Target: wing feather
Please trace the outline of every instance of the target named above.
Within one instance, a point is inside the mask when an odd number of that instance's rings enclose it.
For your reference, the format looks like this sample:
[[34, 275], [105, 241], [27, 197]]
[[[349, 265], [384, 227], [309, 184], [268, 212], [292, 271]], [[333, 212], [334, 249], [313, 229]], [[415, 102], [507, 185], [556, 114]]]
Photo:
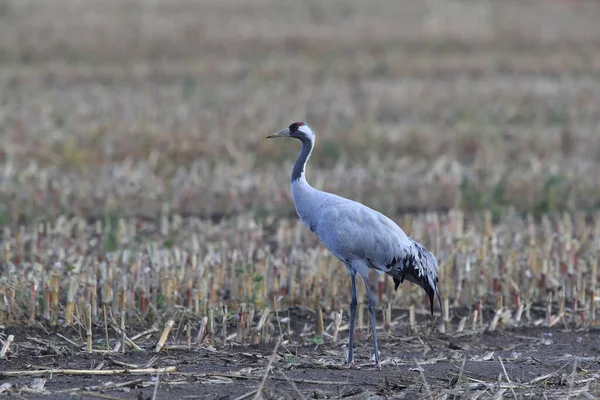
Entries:
[[331, 252], [343, 261], [348, 262], [354, 259], [366, 260], [375, 269], [391, 276], [395, 284], [395, 290], [406, 279], [422, 287], [429, 297], [433, 315], [433, 298], [436, 294], [441, 305], [441, 300], [438, 288], [438, 265], [434, 255], [423, 246], [406, 235], [404, 231], [388, 217], [362, 204], [346, 199], [338, 200], [337, 196], [332, 201], [326, 202], [320, 207], [318, 221], [311, 221], [311, 226], [324, 244]]

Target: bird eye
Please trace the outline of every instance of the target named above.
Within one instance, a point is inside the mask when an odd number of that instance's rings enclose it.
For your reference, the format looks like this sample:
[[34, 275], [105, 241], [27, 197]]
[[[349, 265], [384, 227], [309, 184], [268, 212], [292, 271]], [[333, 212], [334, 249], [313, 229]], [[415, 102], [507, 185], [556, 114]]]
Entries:
[[293, 122], [289, 127], [290, 132], [294, 132], [298, 130], [300, 126], [302, 126], [305, 124], [302, 122]]

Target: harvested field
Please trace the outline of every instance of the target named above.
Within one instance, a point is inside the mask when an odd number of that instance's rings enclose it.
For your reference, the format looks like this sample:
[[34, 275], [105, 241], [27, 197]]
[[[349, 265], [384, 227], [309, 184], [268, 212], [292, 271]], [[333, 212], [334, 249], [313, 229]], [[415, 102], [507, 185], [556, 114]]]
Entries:
[[[0, 0], [0, 383], [0, 396], [23, 398], [193, 399], [292, 398], [600, 398], [599, 272], [600, 235], [600, 5], [592, 1], [531, 0], [327, 1], [116, 1]], [[431, 249], [439, 261], [443, 308], [432, 317], [423, 291], [407, 282], [394, 293], [392, 279], [372, 275], [373, 290], [378, 294], [378, 333], [384, 370], [373, 371], [363, 285], [359, 284], [358, 369], [342, 369], [347, 344], [350, 285], [347, 272], [296, 219], [288, 182], [298, 143], [264, 141], [265, 136], [297, 120], [308, 121], [317, 132], [317, 144], [306, 174], [315, 187], [358, 200], [390, 216], [410, 235]]]
[[[384, 368], [375, 372], [367, 361], [370, 345], [365, 343], [358, 346], [357, 353], [365, 365], [353, 370], [344, 369], [341, 344], [327, 340], [320, 346], [300, 340], [277, 347], [277, 340], [261, 345], [230, 345], [223, 349], [208, 347], [185, 350], [185, 341], [180, 341], [181, 346], [165, 349], [158, 355], [152, 352], [156, 340], [138, 342], [146, 351], [137, 351], [87, 354], [63, 340], [50, 341], [35, 339], [54, 333], [31, 329], [10, 331], [24, 338], [18, 358], [11, 363], [13, 368], [31, 373], [25, 376], [3, 376], [3, 380], [21, 388], [21, 395], [33, 399], [49, 398], [42, 390], [27, 390], [41, 379], [45, 379], [45, 389], [55, 398], [96, 398], [99, 392], [115, 398], [152, 399], [158, 375], [159, 385], [158, 398], [238, 398], [247, 394], [254, 395], [271, 361], [273, 368], [264, 385], [264, 398], [347, 398], [352, 399], [372, 397], [395, 398], [429, 398], [428, 389], [436, 398], [444, 395], [468, 398], [501, 395], [512, 398], [512, 389], [521, 398], [567, 398], [582, 398], [583, 393], [598, 393], [598, 332], [524, 327], [493, 332], [470, 331], [460, 335], [436, 335], [421, 339], [396, 326], [395, 334], [383, 341]], [[297, 319], [307, 320], [302, 312], [290, 312]], [[51, 369], [54, 373], [32, 373], [36, 369]], [[168, 368], [177, 369], [173, 372], [157, 372]], [[103, 375], [95, 375], [107, 371], [122, 371]]]

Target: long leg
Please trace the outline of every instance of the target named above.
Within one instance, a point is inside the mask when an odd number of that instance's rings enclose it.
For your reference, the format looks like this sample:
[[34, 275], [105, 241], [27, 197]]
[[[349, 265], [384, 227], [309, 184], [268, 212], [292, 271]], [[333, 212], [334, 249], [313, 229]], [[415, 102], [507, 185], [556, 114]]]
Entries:
[[346, 366], [349, 367], [353, 365], [353, 352], [354, 332], [355, 318], [357, 303], [357, 295], [355, 279], [356, 271], [350, 268], [349, 270], [351, 281], [351, 291], [350, 314], [349, 339], [348, 346], [348, 357], [347, 361]]
[[367, 275], [362, 275], [368, 297], [368, 306], [370, 314], [371, 332], [372, 332], [373, 346], [375, 360], [375, 364], [378, 369], [381, 369], [381, 365], [379, 357], [378, 345], [377, 341], [376, 322], [375, 308], [376, 304], [370, 287], [370, 283]]

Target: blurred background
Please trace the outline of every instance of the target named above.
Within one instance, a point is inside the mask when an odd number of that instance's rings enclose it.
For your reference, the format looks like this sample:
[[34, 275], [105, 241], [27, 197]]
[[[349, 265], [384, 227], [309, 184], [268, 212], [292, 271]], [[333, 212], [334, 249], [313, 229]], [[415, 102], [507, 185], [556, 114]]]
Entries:
[[[584, 326], [598, 322], [600, 218], [600, 4], [597, 0], [305, 0], [0, 0], [0, 326], [22, 320], [72, 325], [79, 310], [88, 310], [88, 321], [100, 321], [109, 314], [139, 325], [189, 318], [236, 322], [243, 304], [250, 306], [249, 324], [297, 304], [323, 310], [327, 319], [346, 307], [350, 296], [346, 270], [297, 219], [290, 194], [289, 178], [300, 144], [292, 140], [268, 141], [265, 136], [300, 120], [315, 128], [318, 141], [306, 174], [311, 185], [361, 202], [390, 216], [410, 235], [433, 251], [438, 260], [443, 307], [441, 331], [461, 330], [474, 322], [521, 326], [520, 312], [529, 324]], [[387, 326], [400, 307], [405, 318], [411, 305], [430, 324], [428, 299], [418, 286], [406, 284], [395, 291], [392, 281], [383, 275], [371, 277]], [[268, 338], [276, 325], [265, 324], [261, 338]], [[519, 310], [516, 319], [502, 309]], [[359, 302], [365, 297], [360, 284]]]
[[177, 213], [216, 217], [232, 215], [248, 210], [259, 215], [293, 214], [289, 194], [288, 175], [298, 149], [297, 143], [264, 141], [264, 136], [301, 119], [317, 130], [318, 143], [308, 171], [308, 179], [317, 187], [359, 200], [388, 214], [461, 208], [467, 211], [491, 209], [497, 217], [510, 208], [538, 213], [562, 210], [591, 210], [600, 207], [600, 79], [600, 2], [577, 0], [474, 0], [374, 1], [170, 0], [102, 0], [0, 0], [0, 221], [16, 221], [42, 215], [102, 215], [107, 204], [114, 204], [123, 215], [155, 216], [166, 207]]

